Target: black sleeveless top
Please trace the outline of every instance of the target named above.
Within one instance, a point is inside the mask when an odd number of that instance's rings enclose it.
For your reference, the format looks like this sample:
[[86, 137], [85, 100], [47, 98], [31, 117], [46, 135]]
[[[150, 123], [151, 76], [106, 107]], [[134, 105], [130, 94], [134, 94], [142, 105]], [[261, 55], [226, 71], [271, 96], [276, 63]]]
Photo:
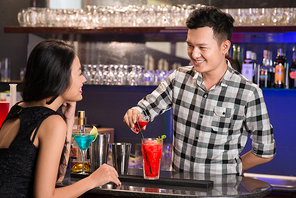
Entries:
[[[4, 122], [10, 118], [20, 118], [20, 128], [18, 133], [15, 138], [12, 142], [9, 148], [0, 148], [0, 197], [3, 198], [9, 197], [13, 198], [18, 197], [33, 197], [33, 189], [35, 170], [38, 153], [38, 149], [33, 143], [38, 130], [42, 122], [48, 117], [52, 115], [59, 114], [56, 112], [48, 108], [39, 106], [35, 107], [24, 108], [15, 104], [11, 109]], [[32, 140], [31, 139], [32, 134], [35, 130]]]

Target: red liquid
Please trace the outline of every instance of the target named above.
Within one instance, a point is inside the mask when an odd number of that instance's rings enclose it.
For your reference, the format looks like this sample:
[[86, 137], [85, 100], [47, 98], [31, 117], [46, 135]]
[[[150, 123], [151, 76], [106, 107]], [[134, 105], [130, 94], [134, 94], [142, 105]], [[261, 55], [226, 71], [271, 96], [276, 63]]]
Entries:
[[[144, 168], [146, 177], [152, 177], [150, 178], [158, 177], [159, 173], [160, 160], [162, 155], [162, 144], [156, 144], [151, 141], [148, 140], [148, 141], [146, 140], [145, 144], [142, 145], [142, 149], [144, 162]], [[149, 163], [150, 163], [150, 167], [148, 166], [147, 160], [148, 158]], [[149, 171], [151, 166], [151, 172]], [[146, 152], [146, 156], [145, 154], [144, 152]], [[147, 142], [149, 141], [149, 143]], [[147, 155], [147, 159], [146, 158]], [[150, 143], [151, 142], [151, 145]]]
[[6, 117], [9, 111], [9, 104], [11, 104], [7, 101], [0, 101], [0, 126], [1, 128], [2, 124]]
[[[143, 129], [144, 126], [147, 125], [148, 121], [138, 121], [138, 123], [141, 129]], [[135, 127], [130, 130], [134, 131], [135, 133], [139, 133], [139, 129], [137, 125], [137, 123], [134, 124]]]
[[159, 193], [159, 189], [157, 188], [153, 188], [145, 187], [144, 190], [145, 188], [145, 192], [150, 192]]
[[[138, 123], [141, 129], [143, 129], [143, 127], [149, 122], [147, 121], [138, 121]], [[139, 129], [137, 124], [135, 124], [135, 128], [138, 129]]]

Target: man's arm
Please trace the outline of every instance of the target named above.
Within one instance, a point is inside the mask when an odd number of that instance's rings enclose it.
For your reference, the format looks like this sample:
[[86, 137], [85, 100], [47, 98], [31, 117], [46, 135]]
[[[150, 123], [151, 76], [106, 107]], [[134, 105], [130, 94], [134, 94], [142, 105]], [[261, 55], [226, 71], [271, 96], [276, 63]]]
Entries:
[[242, 162], [242, 170], [244, 171], [254, 167], [258, 165], [266, 163], [272, 160], [273, 158], [274, 157], [266, 158], [261, 157], [254, 155], [256, 154], [253, 154], [251, 150], [250, 151], [241, 156]]
[[250, 137], [252, 140], [252, 150], [241, 156], [242, 162], [242, 170], [244, 171], [256, 166], [262, 164], [266, 163], [272, 160], [275, 154], [275, 142], [273, 132], [273, 128], [270, 122], [269, 117], [263, 95], [262, 90], [257, 87], [253, 94], [249, 97], [249, 101], [247, 107], [246, 122], [246, 130], [250, 133]]

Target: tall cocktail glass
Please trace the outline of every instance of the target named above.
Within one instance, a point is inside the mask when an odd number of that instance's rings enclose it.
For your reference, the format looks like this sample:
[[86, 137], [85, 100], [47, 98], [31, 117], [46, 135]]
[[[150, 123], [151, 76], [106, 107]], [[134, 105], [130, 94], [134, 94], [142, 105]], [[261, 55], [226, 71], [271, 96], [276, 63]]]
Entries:
[[145, 138], [143, 139], [142, 140], [142, 149], [143, 163], [143, 167], [144, 179], [155, 180], [155, 179], [159, 179], [160, 166], [160, 162], [162, 154], [163, 140], [158, 140], [155, 138]]
[[85, 174], [84, 165], [86, 153], [88, 149], [88, 148], [96, 136], [96, 134], [91, 135], [90, 133], [73, 133], [72, 135], [78, 146], [81, 153], [82, 159], [82, 172], [79, 173], [81, 174]]

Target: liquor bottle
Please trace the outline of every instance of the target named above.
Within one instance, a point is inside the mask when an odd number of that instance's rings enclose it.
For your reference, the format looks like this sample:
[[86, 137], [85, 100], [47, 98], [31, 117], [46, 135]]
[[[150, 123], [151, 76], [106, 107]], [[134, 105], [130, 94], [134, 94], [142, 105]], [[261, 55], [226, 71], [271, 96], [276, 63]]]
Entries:
[[238, 50], [239, 46], [238, 47], [235, 45], [233, 45], [233, 49], [232, 62], [232, 67], [239, 72], [241, 72], [241, 65], [239, 59], [239, 54], [237, 48]]
[[296, 89], [296, 46], [294, 46], [292, 50], [293, 50], [292, 60], [292, 64], [290, 68], [289, 69], [289, 88], [292, 89]]
[[264, 50], [263, 53], [263, 57], [262, 66], [260, 67], [259, 78], [259, 86], [262, 88], [269, 88], [273, 87], [274, 77], [274, 68], [272, 65], [271, 57], [271, 52], [267, 50]]
[[255, 81], [253, 81], [254, 75], [254, 70], [256, 66], [256, 64], [254, 60], [252, 60], [252, 51], [246, 51], [246, 58], [243, 63], [242, 66], [242, 72], [241, 70], [242, 75], [243, 75], [248, 79], [253, 82]]
[[259, 79], [258, 81], [259, 77], [259, 71], [257, 63], [257, 54], [254, 52], [252, 52], [251, 59], [256, 64], [252, 65], [254, 66], [253, 69], [254, 74], [253, 75], [253, 82], [257, 84], [259, 84]]
[[78, 111], [78, 119], [77, 132], [84, 133], [85, 133], [85, 111]]
[[244, 48], [238, 45], [237, 48], [237, 55], [238, 61], [240, 64], [240, 69], [242, 69], [242, 63], [244, 59], [244, 54], [245, 56], [244, 52]]
[[277, 52], [277, 55], [274, 66], [275, 66], [275, 78], [274, 82], [275, 84], [275, 88], [285, 88], [285, 81], [287, 64], [287, 60], [284, 53], [282, 48], [279, 48]]
[[[78, 120], [76, 132], [85, 133], [85, 111], [78, 111]], [[79, 151], [78, 153], [79, 149], [79, 148], [76, 142], [76, 140], [75, 142], [73, 138], [72, 140], [71, 149], [71, 159], [74, 159], [71, 161], [82, 161], [81, 156]]]
[[[79, 153], [79, 148], [76, 142], [77, 141], [72, 140], [71, 151], [71, 172], [78, 172], [82, 171], [82, 157], [80, 151]], [[78, 117], [77, 132], [84, 133], [85, 133], [85, 111], [78, 111]], [[89, 157], [86, 157], [86, 160], [84, 166], [84, 170], [87, 172], [91, 170]]]
[[275, 68], [273, 64], [274, 63], [272, 57], [272, 51], [269, 51], [268, 55], [269, 63], [270, 63], [269, 66], [271, 71], [270, 71], [271, 73], [270, 74], [271, 88], [273, 88], [275, 83], [274, 82]]

